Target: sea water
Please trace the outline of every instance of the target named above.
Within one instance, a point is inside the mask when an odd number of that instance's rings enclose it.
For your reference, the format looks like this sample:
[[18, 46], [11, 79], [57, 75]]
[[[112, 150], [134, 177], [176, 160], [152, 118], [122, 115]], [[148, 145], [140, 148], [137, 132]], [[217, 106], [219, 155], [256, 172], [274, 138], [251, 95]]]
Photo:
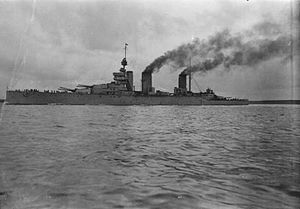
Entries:
[[204, 208], [249, 208], [300, 208], [300, 117], [300, 106], [294, 105], [207, 106], [11, 106], [3, 105], [1, 111], [0, 138], [0, 209], [20, 208], [37, 209], [53, 208], [58, 209], [95, 208]]

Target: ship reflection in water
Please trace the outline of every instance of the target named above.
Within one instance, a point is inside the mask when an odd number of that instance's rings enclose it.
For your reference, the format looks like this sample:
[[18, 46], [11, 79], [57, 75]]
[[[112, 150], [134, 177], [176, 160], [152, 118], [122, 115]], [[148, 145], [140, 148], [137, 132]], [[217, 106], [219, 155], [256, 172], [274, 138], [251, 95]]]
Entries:
[[1, 209], [18, 208], [168, 208], [298, 208], [300, 199], [299, 154], [299, 118], [300, 106], [275, 106], [249, 106], [128, 106], [4, 106], [0, 132], [0, 205]]

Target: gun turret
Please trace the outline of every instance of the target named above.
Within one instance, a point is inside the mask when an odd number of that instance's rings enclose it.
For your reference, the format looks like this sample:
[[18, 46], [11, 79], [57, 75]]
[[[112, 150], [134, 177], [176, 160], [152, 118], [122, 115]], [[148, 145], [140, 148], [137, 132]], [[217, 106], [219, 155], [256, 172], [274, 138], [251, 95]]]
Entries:
[[76, 89], [73, 89], [63, 87], [59, 87], [58, 90], [65, 91], [74, 92], [78, 89], [74, 88]]

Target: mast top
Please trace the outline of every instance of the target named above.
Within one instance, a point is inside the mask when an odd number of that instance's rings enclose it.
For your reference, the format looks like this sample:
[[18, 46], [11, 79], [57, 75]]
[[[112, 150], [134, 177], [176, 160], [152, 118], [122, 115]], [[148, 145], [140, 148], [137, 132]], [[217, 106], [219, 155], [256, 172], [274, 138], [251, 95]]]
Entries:
[[124, 48], [125, 52], [125, 56], [122, 61], [121, 64], [125, 70], [125, 66], [127, 65], [126, 54], [126, 52], [128, 44], [126, 43], [125, 42], [125, 47]]

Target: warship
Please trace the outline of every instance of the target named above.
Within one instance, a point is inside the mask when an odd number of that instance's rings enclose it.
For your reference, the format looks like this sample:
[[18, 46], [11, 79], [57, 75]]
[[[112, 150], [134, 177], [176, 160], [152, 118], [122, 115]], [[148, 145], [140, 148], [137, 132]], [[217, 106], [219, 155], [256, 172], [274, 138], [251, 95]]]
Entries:
[[[128, 71], [126, 68], [127, 64], [126, 55], [126, 50], [127, 44], [125, 44], [125, 56], [122, 60], [119, 72], [113, 72], [113, 82], [103, 84], [85, 85], [79, 84], [76, 88], [72, 89], [64, 87], [59, 87], [58, 90], [48, 90], [40, 91], [36, 89], [14, 90], [7, 89], [5, 102], [9, 105], [103, 105], [184, 105], [248, 105], [249, 103], [248, 99], [241, 99], [224, 97], [216, 95], [213, 90], [208, 88], [203, 92], [192, 92], [191, 89], [192, 73], [180, 73], [178, 79], [178, 87], [175, 87], [173, 93], [157, 90], [152, 85], [152, 72], [142, 71], [142, 87], [141, 91], [136, 91], [133, 82], [133, 71]], [[187, 76], [189, 83], [189, 88], [187, 88]]]

